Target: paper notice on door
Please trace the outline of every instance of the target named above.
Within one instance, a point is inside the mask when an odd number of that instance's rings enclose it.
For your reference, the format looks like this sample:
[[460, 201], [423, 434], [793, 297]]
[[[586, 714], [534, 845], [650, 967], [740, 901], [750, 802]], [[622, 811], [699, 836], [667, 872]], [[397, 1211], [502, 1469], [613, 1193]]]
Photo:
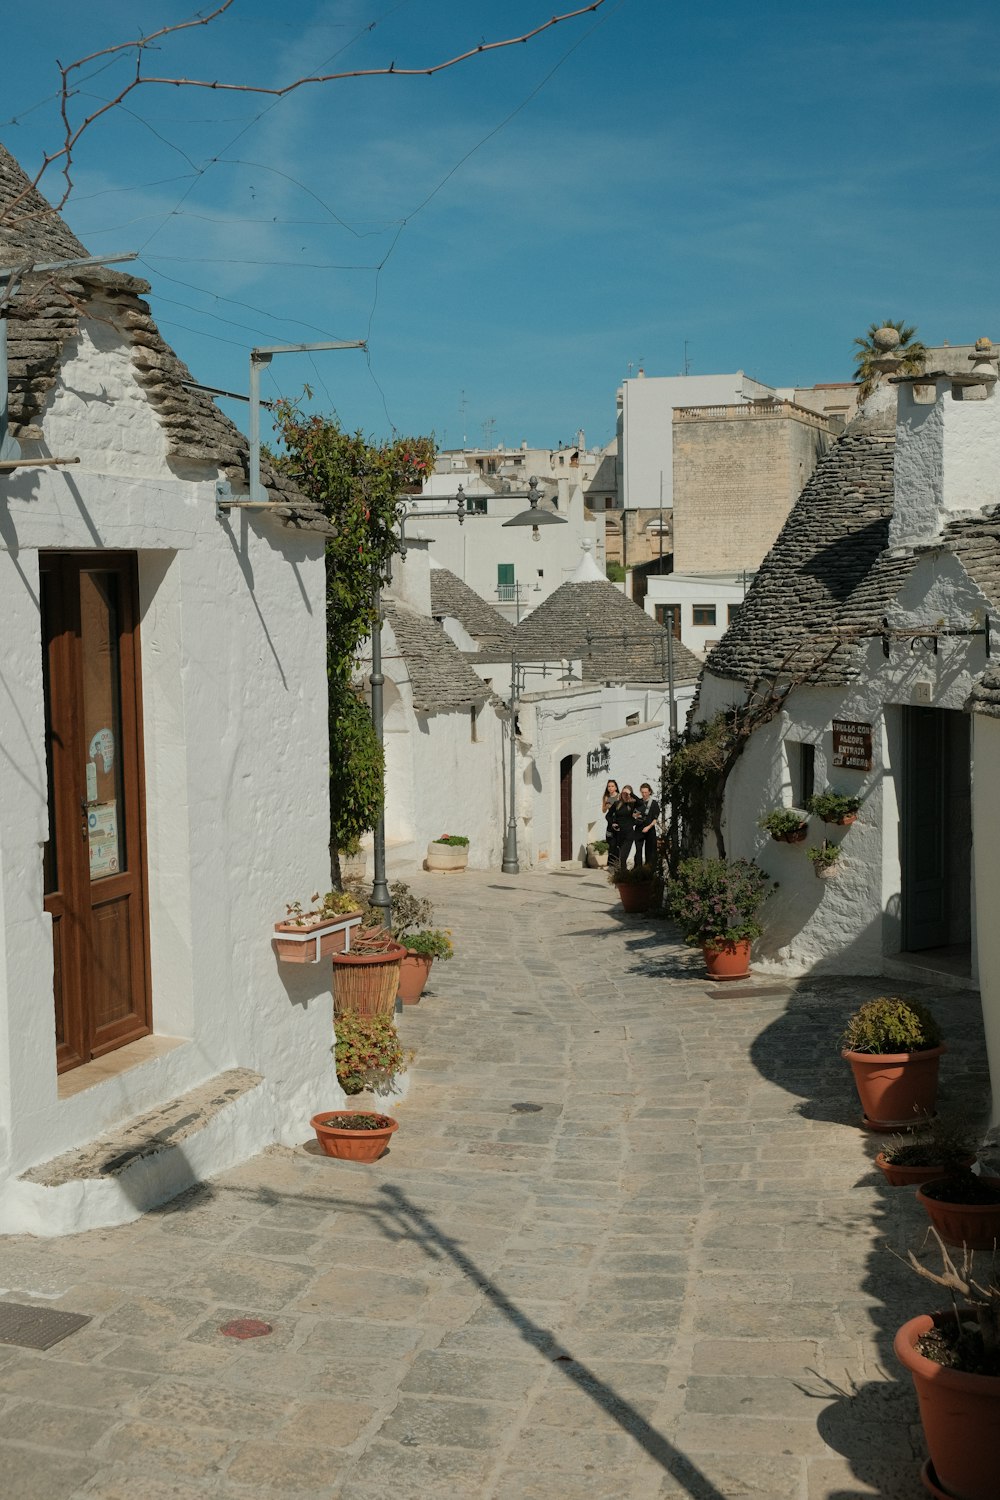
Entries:
[[86, 767], [86, 777], [87, 799], [88, 803], [96, 803], [98, 796], [97, 773], [96, 763], [92, 760], [88, 760]]
[[94, 880], [118, 873], [120, 868], [116, 801], [92, 804], [88, 809], [88, 820], [90, 879]]

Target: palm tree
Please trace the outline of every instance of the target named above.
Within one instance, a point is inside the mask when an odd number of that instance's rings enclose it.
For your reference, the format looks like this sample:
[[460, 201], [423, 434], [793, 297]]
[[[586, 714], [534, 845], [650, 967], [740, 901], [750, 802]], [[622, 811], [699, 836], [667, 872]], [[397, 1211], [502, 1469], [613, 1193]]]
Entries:
[[875, 364], [886, 352], [876, 340], [875, 335], [883, 328], [894, 329], [900, 337], [894, 351], [899, 358], [898, 374], [918, 374], [923, 368], [927, 353], [926, 347], [915, 338], [917, 330], [915, 326], [907, 326], [900, 320], [886, 320], [880, 323], [871, 323], [865, 337], [854, 339], [855, 348], [856, 378], [859, 384], [859, 402], [863, 402], [875, 388], [880, 372]]

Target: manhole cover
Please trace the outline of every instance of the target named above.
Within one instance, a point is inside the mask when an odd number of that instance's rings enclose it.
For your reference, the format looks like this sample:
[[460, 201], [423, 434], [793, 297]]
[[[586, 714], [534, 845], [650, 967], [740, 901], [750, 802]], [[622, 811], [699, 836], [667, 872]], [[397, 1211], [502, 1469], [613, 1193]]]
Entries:
[[544, 1108], [540, 1104], [528, 1102], [513, 1103], [511, 1107], [512, 1112], [520, 1113], [541, 1112]]
[[47, 1350], [91, 1321], [89, 1316], [3, 1301], [0, 1305], [0, 1343], [38, 1350]]
[[219, 1331], [222, 1335], [239, 1339], [248, 1339], [269, 1335], [273, 1330], [271, 1325], [263, 1321], [249, 1318], [238, 1318], [221, 1325]]

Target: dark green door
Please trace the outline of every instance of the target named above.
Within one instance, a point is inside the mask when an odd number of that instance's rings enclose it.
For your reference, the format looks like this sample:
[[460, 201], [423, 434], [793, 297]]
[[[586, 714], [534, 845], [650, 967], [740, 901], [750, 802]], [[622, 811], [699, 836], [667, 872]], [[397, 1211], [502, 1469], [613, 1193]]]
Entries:
[[902, 913], [902, 946], [908, 952], [945, 946], [949, 941], [948, 858], [946, 832], [947, 810], [947, 737], [944, 711], [931, 708], [909, 707], [903, 709], [903, 781], [901, 805]]

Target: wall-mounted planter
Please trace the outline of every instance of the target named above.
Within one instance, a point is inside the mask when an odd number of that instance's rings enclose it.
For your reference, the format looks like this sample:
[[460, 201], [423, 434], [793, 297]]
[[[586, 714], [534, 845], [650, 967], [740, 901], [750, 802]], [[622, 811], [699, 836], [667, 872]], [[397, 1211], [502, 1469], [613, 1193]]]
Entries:
[[469, 845], [454, 845], [432, 841], [428, 844], [425, 865], [426, 870], [448, 873], [463, 871], [468, 867]]
[[788, 833], [774, 834], [773, 832], [770, 836], [774, 842], [781, 842], [789, 844], [796, 844], [805, 841], [808, 835], [808, 823], [803, 823], [799, 828]]
[[313, 963], [337, 953], [350, 952], [352, 931], [361, 923], [361, 913], [358, 911], [325, 918], [319, 918], [299, 924], [292, 922], [275, 923], [273, 944], [274, 950], [281, 961], [296, 963]]
[[823, 818], [822, 821], [828, 825], [846, 827], [854, 824], [857, 819], [857, 813], [851, 813], [840, 817], [833, 817]]

